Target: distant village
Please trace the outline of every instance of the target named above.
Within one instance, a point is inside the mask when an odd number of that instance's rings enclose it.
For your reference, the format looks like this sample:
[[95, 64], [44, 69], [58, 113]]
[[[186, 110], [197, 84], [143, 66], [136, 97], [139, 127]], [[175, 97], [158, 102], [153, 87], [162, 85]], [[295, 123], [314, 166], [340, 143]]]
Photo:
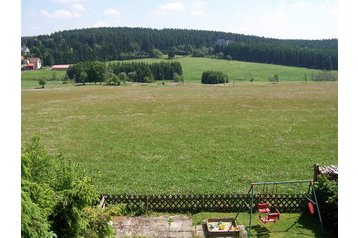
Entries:
[[[22, 46], [21, 49], [21, 70], [36, 70], [41, 69], [42, 65], [42, 62], [40, 58], [36, 57], [31, 57], [30, 51], [28, 47], [24, 46]], [[64, 65], [53, 65], [51, 68], [51, 70], [67, 70], [70, 65], [68, 64]]]

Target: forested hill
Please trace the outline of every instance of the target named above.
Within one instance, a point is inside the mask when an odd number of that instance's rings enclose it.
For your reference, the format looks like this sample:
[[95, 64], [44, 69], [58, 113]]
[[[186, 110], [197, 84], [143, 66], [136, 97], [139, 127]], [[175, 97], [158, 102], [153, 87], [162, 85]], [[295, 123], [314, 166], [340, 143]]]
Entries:
[[283, 40], [239, 34], [212, 31], [175, 29], [161, 29], [117, 27], [118, 28], [95, 28], [63, 31], [51, 34], [31, 37], [22, 37], [22, 46], [28, 46], [32, 55], [42, 58], [45, 65], [73, 63], [90, 60], [99, 60], [103, 61], [152, 57], [157, 57], [161, 52], [182, 55], [191, 55], [198, 57], [214, 57], [246, 61], [268, 63], [330, 70], [338, 68], [338, 39], [316, 40]]

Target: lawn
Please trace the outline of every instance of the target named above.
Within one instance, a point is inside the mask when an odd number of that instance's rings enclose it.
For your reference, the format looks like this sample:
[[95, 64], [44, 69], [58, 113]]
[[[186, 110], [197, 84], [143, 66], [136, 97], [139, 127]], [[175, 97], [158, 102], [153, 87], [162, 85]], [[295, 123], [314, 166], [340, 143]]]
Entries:
[[[279, 220], [275, 223], [269, 223], [263, 224], [259, 219], [257, 213], [253, 213], [252, 220], [251, 237], [266, 237], [285, 238], [308, 237], [319, 237], [332, 238], [335, 236], [321, 229], [318, 218], [309, 215], [305, 213], [301, 214], [297, 213], [282, 213]], [[213, 218], [233, 218], [237, 215], [234, 213], [211, 213], [203, 212], [201, 213], [195, 214], [192, 216], [194, 225], [201, 224], [204, 219]], [[249, 213], [245, 212], [240, 213], [236, 221], [237, 224], [245, 225], [246, 229], [248, 229], [249, 221]]]
[[[337, 146], [338, 118], [337, 82], [316, 83], [290, 82], [282, 82], [275, 84], [264, 82], [239, 82], [233, 86], [211, 86], [189, 83], [184, 85], [168, 84], [164, 86], [135, 84], [127, 86], [113, 87], [96, 85], [88, 86], [49, 88], [44, 90], [22, 89], [22, 141], [26, 143], [33, 134], [39, 134], [47, 149], [54, 153], [59, 153], [78, 164], [83, 173], [92, 177], [100, 193], [135, 193], [139, 194], [162, 193], [217, 193], [248, 192], [250, 182], [284, 180], [312, 179], [312, 164], [337, 164], [338, 156]], [[288, 189], [295, 190], [296, 186]]]

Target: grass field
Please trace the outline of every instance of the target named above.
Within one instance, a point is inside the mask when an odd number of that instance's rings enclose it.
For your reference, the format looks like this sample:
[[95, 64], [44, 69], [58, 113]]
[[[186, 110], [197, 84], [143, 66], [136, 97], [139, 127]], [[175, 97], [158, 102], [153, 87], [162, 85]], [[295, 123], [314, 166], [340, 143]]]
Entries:
[[21, 87], [24, 88], [39, 88], [38, 80], [43, 79], [47, 81], [45, 87], [57, 87], [70, 86], [67, 84], [63, 84], [62, 81], [65, 77], [66, 71], [53, 71], [49, 69], [51, 68], [45, 67], [43, 69], [37, 70], [22, 71], [21, 74]]
[[[277, 65], [236, 61], [231, 61], [205, 58], [183, 57], [177, 57], [175, 60], [181, 63], [184, 74], [185, 82], [193, 82], [200, 83], [202, 72], [208, 70], [216, 70], [224, 72], [228, 74], [230, 78], [230, 84], [233, 85], [240, 81], [244, 81], [248, 82], [252, 77], [255, 81], [267, 81], [269, 77], [271, 77], [276, 74], [279, 76], [279, 81], [303, 81], [305, 73], [310, 81], [312, 73], [320, 71], [304, 68], [283, 66]], [[69, 86], [67, 85], [62, 85], [61, 81], [65, 75], [65, 71], [52, 71], [48, 68], [42, 68], [44, 69], [33, 71], [23, 71], [21, 75], [22, 83], [22, 88], [34, 88], [38, 87], [38, 79], [44, 79], [48, 80], [46, 87], [58, 87]], [[132, 61], [138, 61], [150, 63], [165, 61], [172, 61], [167, 59], [141, 59]], [[338, 77], [337, 71], [332, 71], [333, 74]], [[52, 80], [56, 79], [60, 81]], [[130, 62], [130, 60], [125, 62]]]
[[65, 87], [40, 90], [28, 89], [22, 90], [22, 141], [26, 143], [32, 135], [39, 133], [45, 146], [52, 152], [61, 154], [79, 164], [84, 173], [94, 178], [94, 182], [100, 192], [107, 193], [214, 193], [247, 192], [250, 182], [259, 181], [306, 179], [312, 178], [312, 167], [314, 163], [325, 164], [337, 164], [337, 128], [338, 118], [337, 82], [316, 83], [290, 82], [282, 82], [275, 84], [264, 82], [249, 83], [242, 82], [231, 86], [209, 86], [194, 84], [157, 86], [156, 84], [148, 86], [136, 84], [124, 87], [92, 86]]
[[[273, 77], [273, 75], [277, 74], [280, 81], [304, 81], [304, 76], [306, 73], [309, 81], [311, 78], [311, 74], [320, 71], [305, 68], [284, 66], [278, 65], [237, 61], [230, 61], [219, 59], [200, 58], [190, 57], [178, 57], [174, 60], [181, 63], [183, 69], [185, 81], [190, 82], [200, 82], [201, 78], [202, 72], [208, 70], [215, 70], [227, 73], [231, 84], [240, 81], [249, 81], [252, 77], [256, 81], [267, 81], [269, 77]], [[171, 61], [167, 59], [140, 59], [131, 61], [138, 61], [150, 63], [154, 62]], [[332, 71], [332, 73], [338, 77], [337, 71]]]

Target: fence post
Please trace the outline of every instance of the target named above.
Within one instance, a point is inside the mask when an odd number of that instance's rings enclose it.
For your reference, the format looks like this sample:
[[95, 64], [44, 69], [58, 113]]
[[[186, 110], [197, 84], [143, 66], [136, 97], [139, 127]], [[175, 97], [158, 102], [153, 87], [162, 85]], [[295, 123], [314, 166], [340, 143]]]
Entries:
[[201, 207], [201, 211], [203, 211], [204, 207], [205, 197], [204, 193], [201, 197], [202, 197]]
[[317, 180], [317, 176], [319, 168], [319, 165], [318, 164], [314, 164], [314, 166], [313, 171], [314, 169], [313, 181], [316, 182]]

